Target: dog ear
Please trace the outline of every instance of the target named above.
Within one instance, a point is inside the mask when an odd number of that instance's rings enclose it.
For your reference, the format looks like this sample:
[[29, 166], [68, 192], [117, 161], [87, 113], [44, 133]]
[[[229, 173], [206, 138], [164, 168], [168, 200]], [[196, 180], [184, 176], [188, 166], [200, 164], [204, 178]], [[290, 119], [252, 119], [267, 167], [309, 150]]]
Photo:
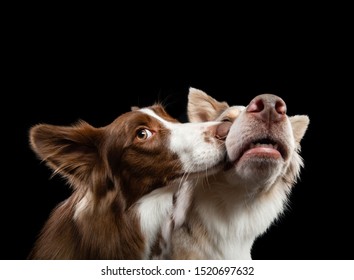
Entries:
[[58, 173], [70, 180], [85, 180], [90, 175], [94, 165], [97, 165], [99, 161], [98, 147], [101, 136], [101, 130], [93, 127], [85, 122], [82, 121], [72, 126], [61, 126], [42, 124], [37, 125], [31, 128], [29, 133], [30, 145], [32, 149], [40, 159], [46, 162], [49, 167], [54, 170], [54, 174]]
[[293, 133], [296, 143], [298, 143], [299, 144], [305, 133], [308, 127], [310, 121], [308, 116], [304, 115], [294, 115], [296, 116], [289, 117], [289, 119], [291, 123], [293, 131]]
[[219, 116], [220, 116], [222, 112], [226, 110], [230, 106], [225, 102], [220, 102], [216, 100], [202, 91], [191, 87], [189, 90], [187, 110], [188, 114], [188, 118], [190, 122], [200, 122], [211, 121], [215, 120]]

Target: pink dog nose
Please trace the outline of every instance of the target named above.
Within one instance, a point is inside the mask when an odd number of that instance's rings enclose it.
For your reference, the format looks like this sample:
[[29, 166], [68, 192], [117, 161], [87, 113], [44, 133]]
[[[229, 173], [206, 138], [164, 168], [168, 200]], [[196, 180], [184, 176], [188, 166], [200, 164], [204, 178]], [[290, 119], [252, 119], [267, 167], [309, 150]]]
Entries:
[[261, 119], [265, 121], [271, 121], [276, 122], [282, 120], [287, 110], [285, 102], [279, 97], [275, 95], [269, 94], [263, 94], [256, 97], [252, 100], [248, 106], [246, 111]]

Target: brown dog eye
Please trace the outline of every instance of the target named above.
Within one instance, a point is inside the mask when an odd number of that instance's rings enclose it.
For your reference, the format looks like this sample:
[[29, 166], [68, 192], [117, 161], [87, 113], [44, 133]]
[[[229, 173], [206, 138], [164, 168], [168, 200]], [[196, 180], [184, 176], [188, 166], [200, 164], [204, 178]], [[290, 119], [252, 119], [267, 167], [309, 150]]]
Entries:
[[136, 137], [140, 140], [145, 140], [151, 137], [152, 136], [152, 132], [150, 130], [146, 129], [141, 129], [137, 131], [137, 135]]

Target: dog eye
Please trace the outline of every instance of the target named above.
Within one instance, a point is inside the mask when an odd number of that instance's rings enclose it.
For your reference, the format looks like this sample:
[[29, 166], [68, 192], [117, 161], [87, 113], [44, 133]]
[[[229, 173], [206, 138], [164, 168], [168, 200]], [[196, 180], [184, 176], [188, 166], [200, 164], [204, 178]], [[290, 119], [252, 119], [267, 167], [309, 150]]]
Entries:
[[228, 118], [224, 118], [226, 119], [222, 119], [221, 122], [233, 122]]
[[137, 131], [137, 133], [136, 137], [140, 140], [145, 140], [151, 137], [152, 136], [152, 132], [150, 130], [146, 129], [141, 129]]

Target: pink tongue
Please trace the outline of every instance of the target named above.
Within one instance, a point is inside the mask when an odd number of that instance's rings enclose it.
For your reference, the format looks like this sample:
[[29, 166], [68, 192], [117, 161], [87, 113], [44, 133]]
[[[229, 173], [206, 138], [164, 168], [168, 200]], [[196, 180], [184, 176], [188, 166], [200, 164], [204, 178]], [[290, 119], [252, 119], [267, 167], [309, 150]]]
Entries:
[[267, 147], [255, 147], [251, 149], [246, 151], [243, 156], [264, 156], [272, 157], [276, 158], [281, 157], [281, 155], [279, 151], [273, 148]]

